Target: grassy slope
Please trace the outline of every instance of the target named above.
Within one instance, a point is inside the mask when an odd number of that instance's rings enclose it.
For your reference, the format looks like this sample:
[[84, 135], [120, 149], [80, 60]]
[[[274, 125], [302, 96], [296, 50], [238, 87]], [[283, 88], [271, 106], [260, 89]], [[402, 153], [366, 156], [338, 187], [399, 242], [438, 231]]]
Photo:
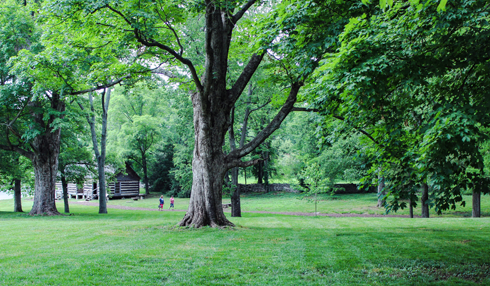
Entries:
[[[130, 211], [110, 209], [108, 215], [98, 215], [96, 207], [71, 205], [73, 216], [53, 217], [29, 217], [24, 214], [11, 213], [12, 201], [0, 201], [0, 285], [7, 285], [218, 285], [355, 285], [364, 284], [419, 285], [423, 284], [466, 285], [476, 282], [490, 285], [490, 218], [473, 219], [467, 218], [417, 219], [393, 218], [340, 218], [247, 214], [242, 218], [229, 218], [239, 226], [234, 229], [219, 230], [206, 228], [198, 230], [184, 230], [173, 227], [183, 216], [183, 212], [162, 212]], [[29, 202], [24, 202], [24, 209], [29, 210]]]

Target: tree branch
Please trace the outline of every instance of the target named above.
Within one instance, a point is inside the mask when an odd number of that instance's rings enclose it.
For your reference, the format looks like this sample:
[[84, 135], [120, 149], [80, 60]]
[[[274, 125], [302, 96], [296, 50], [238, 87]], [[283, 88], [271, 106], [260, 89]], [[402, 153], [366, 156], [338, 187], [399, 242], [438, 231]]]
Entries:
[[225, 168], [227, 169], [231, 169], [237, 167], [245, 168], [251, 166], [258, 164], [261, 161], [263, 161], [263, 159], [253, 159], [255, 160], [246, 161], [244, 162], [240, 160], [235, 160], [231, 162], [225, 164]]
[[[180, 62], [188, 66], [190, 70], [193, 79], [198, 90], [202, 92], [202, 85], [200, 81], [194, 66], [192, 62], [188, 59], [183, 57], [169, 46], [162, 44], [152, 39], [147, 39], [143, 34], [138, 28], [134, 28], [133, 32], [137, 41], [144, 45], [148, 47], [157, 47], [167, 52]], [[129, 26], [134, 27], [129, 19], [125, 17], [123, 13], [115, 9], [109, 5], [106, 5], [109, 9], [120, 16]]]
[[230, 91], [230, 104], [233, 106], [238, 99], [248, 83], [260, 64], [266, 52], [263, 52], [259, 55], [253, 54], [249, 62], [240, 75], [233, 86]]
[[226, 156], [225, 161], [234, 161], [245, 156], [251, 152], [257, 147], [276, 130], [280, 127], [281, 123], [292, 110], [297, 99], [297, 95], [303, 83], [299, 82], [292, 85], [289, 95], [286, 101], [281, 109], [271, 122], [251, 141], [242, 147], [231, 152]]
[[0, 144], [0, 149], [8, 151], [14, 151], [27, 158], [32, 160], [34, 153], [32, 152], [27, 151], [19, 147], [14, 145], [8, 146]]
[[234, 24], [236, 24], [243, 16], [246, 11], [253, 5], [258, 1], [256, 0], [251, 0], [242, 6], [242, 7], [232, 18], [233, 25]]
[[[355, 129], [359, 132], [365, 135], [373, 142], [377, 145], [381, 145], [372, 137], [372, 135], [362, 129], [356, 127], [352, 127]], [[294, 111], [313, 112], [320, 112], [320, 110], [318, 109], [300, 108], [302, 107], [295, 107], [291, 110]], [[337, 115], [332, 115], [332, 117], [333, 117], [340, 120], [345, 121], [345, 118], [341, 116]]]
[[104, 85], [99, 85], [95, 87], [89, 89], [78, 91], [72, 92], [69, 94], [74, 95], [84, 94], [87, 93], [92, 92], [103, 89], [111, 87], [120, 83], [124, 80], [130, 78], [131, 76], [132, 75], [127, 75], [129, 76], [126, 76], [116, 80]]

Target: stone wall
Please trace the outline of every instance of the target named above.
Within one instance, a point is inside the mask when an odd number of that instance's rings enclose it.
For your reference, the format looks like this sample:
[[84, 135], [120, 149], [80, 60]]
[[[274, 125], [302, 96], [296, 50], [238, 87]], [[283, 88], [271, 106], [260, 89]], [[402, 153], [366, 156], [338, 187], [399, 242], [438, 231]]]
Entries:
[[[376, 187], [370, 187], [365, 190], [359, 190], [356, 184], [338, 184], [334, 186], [339, 188], [334, 193], [341, 194], [365, 193], [368, 192], [376, 192]], [[243, 193], [263, 193], [267, 192], [265, 186], [261, 184], [246, 184], [248, 185], [239, 184], [240, 192]], [[291, 188], [289, 184], [271, 184], [267, 187], [269, 187], [269, 192], [282, 192], [299, 193], [299, 191]]]
[[[239, 184], [240, 192], [243, 193], [263, 193], [268, 192], [263, 184], [246, 184], [248, 185]], [[289, 184], [270, 184], [268, 185], [269, 189], [269, 192], [280, 192], [280, 191], [284, 192], [299, 193], [299, 191], [292, 189]]]

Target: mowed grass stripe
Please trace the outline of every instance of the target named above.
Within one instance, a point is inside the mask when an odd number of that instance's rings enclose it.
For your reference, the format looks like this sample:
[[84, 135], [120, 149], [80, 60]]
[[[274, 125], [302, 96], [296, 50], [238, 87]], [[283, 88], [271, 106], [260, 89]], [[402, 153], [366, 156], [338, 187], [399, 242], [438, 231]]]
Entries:
[[[204, 285], [417, 285], [490, 284], [485, 272], [490, 262], [488, 247], [490, 240], [490, 219], [447, 218], [425, 219], [390, 218], [351, 218], [307, 217], [245, 213], [243, 218], [229, 218], [238, 226], [233, 229], [218, 230], [209, 228], [185, 230], [174, 228], [184, 214], [180, 212], [152, 212], [110, 209], [107, 215], [97, 215], [98, 207], [73, 205], [74, 216], [56, 217], [32, 217], [5, 212], [0, 213], [0, 244], [0, 285], [7, 285]], [[0, 211], [6, 210], [0, 202]]]

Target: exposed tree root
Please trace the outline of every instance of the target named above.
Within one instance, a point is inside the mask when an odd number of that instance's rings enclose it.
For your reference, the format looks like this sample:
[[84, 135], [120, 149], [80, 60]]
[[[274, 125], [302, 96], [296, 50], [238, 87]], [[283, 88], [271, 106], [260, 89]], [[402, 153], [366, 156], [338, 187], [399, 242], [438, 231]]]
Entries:
[[179, 224], [179, 226], [186, 227], [200, 228], [205, 226], [209, 226], [215, 228], [232, 227], [236, 226], [225, 217], [218, 221], [211, 220], [206, 216], [203, 214], [193, 214], [186, 213], [186, 214], [182, 220]]
[[63, 215], [55, 209], [42, 209], [38, 210], [32, 209], [29, 213], [29, 215], [33, 216], [35, 215], [52, 216]]

